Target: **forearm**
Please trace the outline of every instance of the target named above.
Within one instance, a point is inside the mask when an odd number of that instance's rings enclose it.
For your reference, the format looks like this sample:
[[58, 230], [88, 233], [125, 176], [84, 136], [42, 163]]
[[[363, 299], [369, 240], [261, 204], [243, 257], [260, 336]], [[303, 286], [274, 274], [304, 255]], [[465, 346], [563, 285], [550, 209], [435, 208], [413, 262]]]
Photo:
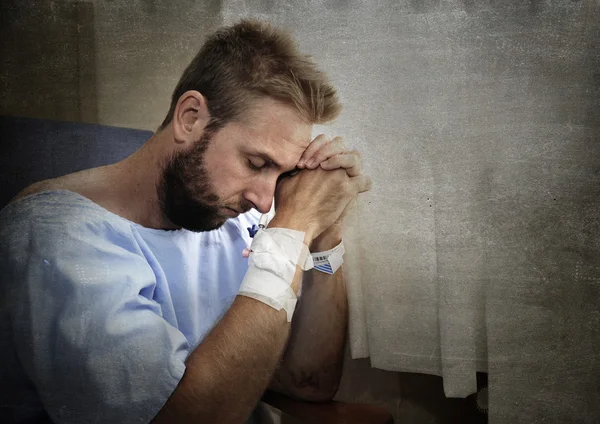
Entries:
[[[256, 300], [242, 296], [238, 296], [230, 309], [203, 341], [190, 355], [186, 362], [186, 371], [177, 388], [155, 419], [156, 423], [182, 423], [195, 422], [242, 423], [250, 415], [268, 384], [280, 359], [291, 328], [284, 310], [278, 311]], [[296, 282], [301, 279], [302, 271], [299, 267], [294, 278]]]
[[[304, 273], [302, 294], [293, 319], [291, 333], [282, 363], [277, 371], [274, 388], [296, 397], [308, 400], [326, 400], [332, 398], [337, 390], [342, 370], [344, 348], [347, 330], [348, 311], [345, 285], [341, 267], [333, 276], [313, 269]], [[320, 238], [311, 246], [311, 251], [324, 251], [335, 247], [341, 240], [341, 235], [334, 233]]]

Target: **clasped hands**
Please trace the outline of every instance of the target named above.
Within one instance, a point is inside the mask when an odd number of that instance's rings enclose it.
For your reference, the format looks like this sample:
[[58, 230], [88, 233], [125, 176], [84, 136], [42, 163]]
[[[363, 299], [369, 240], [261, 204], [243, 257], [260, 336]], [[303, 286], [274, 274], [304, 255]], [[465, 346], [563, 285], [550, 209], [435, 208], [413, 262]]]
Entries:
[[[314, 170], [320, 167], [322, 170], [329, 171], [344, 169], [349, 177], [356, 177], [363, 174], [363, 169], [362, 154], [356, 150], [351, 150], [346, 147], [341, 137], [335, 137], [331, 139], [322, 134], [313, 140], [303, 153], [297, 164], [297, 168], [301, 170]], [[323, 241], [341, 239], [341, 228], [343, 219], [347, 211], [348, 207], [346, 207], [335, 222], [323, 232], [313, 241], [312, 245], [316, 246], [323, 245]], [[366, 177], [367, 182], [366, 187], [363, 191], [369, 190], [371, 186], [371, 182], [370, 178]]]

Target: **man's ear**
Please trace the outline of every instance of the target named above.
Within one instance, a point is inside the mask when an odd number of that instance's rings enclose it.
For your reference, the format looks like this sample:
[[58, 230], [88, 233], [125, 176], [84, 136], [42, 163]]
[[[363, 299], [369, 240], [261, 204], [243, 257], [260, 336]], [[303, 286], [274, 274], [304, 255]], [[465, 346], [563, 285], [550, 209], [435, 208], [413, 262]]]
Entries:
[[179, 99], [175, 109], [172, 122], [174, 141], [178, 144], [192, 144], [201, 138], [207, 125], [210, 121], [210, 117], [205, 97], [199, 91], [191, 90], [184, 93]]

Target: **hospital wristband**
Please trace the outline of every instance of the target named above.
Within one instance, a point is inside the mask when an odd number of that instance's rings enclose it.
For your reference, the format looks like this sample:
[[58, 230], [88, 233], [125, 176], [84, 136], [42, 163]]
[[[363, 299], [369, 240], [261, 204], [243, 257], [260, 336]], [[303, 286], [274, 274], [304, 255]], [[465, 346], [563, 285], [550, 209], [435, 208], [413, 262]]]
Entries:
[[343, 241], [332, 249], [322, 252], [311, 253], [312, 259], [313, 259], [314, 269], [328, 274], [334, 274], [340, 268], [343, 263], [343, 256], [345, 252]]

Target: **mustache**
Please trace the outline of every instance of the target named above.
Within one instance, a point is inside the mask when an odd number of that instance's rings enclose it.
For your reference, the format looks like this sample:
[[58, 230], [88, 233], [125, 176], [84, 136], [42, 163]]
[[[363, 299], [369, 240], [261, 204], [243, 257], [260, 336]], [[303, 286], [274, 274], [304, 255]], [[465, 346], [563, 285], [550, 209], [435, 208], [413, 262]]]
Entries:
[[234, 210], [239, 213], [242, 214], [243, 214], [249, 211], [255, 207], [253, 204], [247, 203], [241, 203], [243, 204], [232, 206], [225, 206], [227, 207]]

